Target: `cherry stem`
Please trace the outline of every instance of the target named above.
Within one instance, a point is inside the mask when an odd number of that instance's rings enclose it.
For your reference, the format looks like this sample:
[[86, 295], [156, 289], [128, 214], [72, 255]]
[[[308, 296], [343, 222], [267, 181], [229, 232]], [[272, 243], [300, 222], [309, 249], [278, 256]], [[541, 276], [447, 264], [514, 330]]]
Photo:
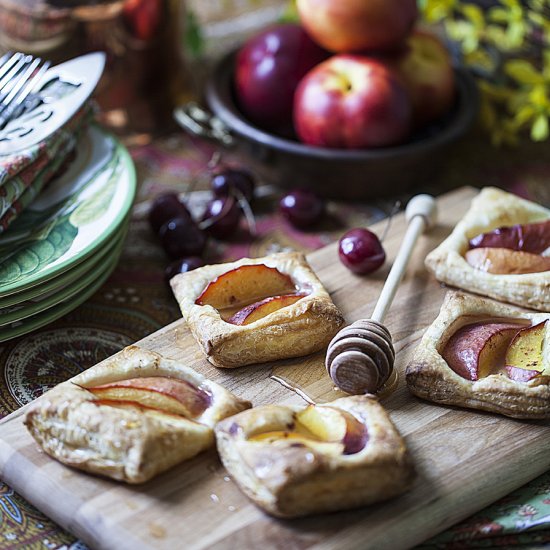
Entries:
[[232, 191], [236, 199], [244, 214], [249, 231], [252, 237], [257, 237], [257, 228], [254, 214], [251, 207], [249, 202], [241, 191], [237, 188], [233, 188]]
[[230, 201], [226, 200], [224, 202], [222, 210], [216, 215], [203, 220], [197, 224], [200, 230], [204, 230], [210, 227], [225, 216], [226, 216], [232, 205]]
[[207, 164], [207, 168], [211, 171], [215, 169], [221, 162], [222, 158], [222, 153], [219, 151], [215, 151], [212, 155], [210, 159]]
[[383, 242], [387, 236], [388, 233], [394, 216], [400, 210], [401, 206], [401, 201], [397, 200], [394, 204], [387, 220], [386, 226], [380, 239], [380, 242]]
[[[196, 172], [190, 179], [189, 183], [186, 189], [181, 193], [179, 193], [179, 197], [181, 201], [185, 201], [188, 197], [195, 189], [199, 178]], [[207, 164], [207, 169], [211, 171], [219, 165], [221, 161], [222, 157], [222, 153], [216, 150], [212, 155]]]

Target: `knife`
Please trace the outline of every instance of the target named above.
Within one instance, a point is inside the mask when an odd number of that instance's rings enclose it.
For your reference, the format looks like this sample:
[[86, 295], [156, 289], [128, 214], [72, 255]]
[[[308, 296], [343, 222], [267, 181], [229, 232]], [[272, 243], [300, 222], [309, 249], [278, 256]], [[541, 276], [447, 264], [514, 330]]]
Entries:
[[[59, 129], [78, 111], [91, 95], [97, 84], [103, 72], [105, 64], [105, 54], [101, 52], [94, 52], [76, 58], [50, 68], [44, 75], [39, 92], [33, 93], [30, 103], [32, 109], [8, 123], [0, 132], [0, 155], [7, 155], [21, 152], [42, 141]], [[56, 93], [61, 89], [65, 90], [63, 94]]]

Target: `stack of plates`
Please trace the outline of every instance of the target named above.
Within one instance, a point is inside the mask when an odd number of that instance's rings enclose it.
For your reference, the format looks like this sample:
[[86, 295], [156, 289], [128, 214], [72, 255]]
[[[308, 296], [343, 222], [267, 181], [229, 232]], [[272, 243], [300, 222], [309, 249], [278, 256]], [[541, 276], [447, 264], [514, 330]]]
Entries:
[[76, 150], [76, 156], [64, 173], [50, 182], [47, 187], [0, 238], [0, 342], [19, 336], [45, 325], [67, 313], [89, 298], [106, 280], [117, 264], [129, 223], [130, 212], [136, 189], [135, 171], [129, 154], [115, 138], [97, 127], [93, 126], [86, 130], [80, 138]]

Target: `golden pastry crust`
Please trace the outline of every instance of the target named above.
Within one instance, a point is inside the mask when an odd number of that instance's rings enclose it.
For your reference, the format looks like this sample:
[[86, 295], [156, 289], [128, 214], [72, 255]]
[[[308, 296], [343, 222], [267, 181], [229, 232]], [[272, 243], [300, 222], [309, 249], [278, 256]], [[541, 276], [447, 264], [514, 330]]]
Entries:
[[[88, 472], [131, 483], [141, 483], [212, 446], [214, 442], [213, 428], [218, 421], [251, 406], [249, 402], [241, 400], [222, 387], [182, 364], [135, 346], [130, 346], [106, 361], [57, 386], [32, 404], [26, 416], [25, 423], [30, 433], [46, 453], [63, 463]], [[189, 418], [136, 406], [117, 407], [100, 403], [100, 399], [86, 389], [118, 381], [152, 376], [173, 378], [187, 382], [210, 395], [210, 404], [195, 417]]]
[[550, 219], [550, 211], [539, 205], [492, 187], [483, 188], [473, 200], [470, 208], [464, 217], [456, 226], [449, 237], [427, 256], [425, 264], [438, 280], [453, 286], [510, 303], [543, 311], [550, 311], [550, 272], [499, 275], [488, 273], [470, 266], [464, 258], [470, 239], [479, 234], [504, 226], [532, 223]]
[[[453, 333], [462, 326], [482, 318], [493, 319], [523, 319], [535, 325], [550, 318], [549, 313], [531, 313], [490, 300], [450, 291], [446, 296], [439, 315], [424, 335], [406, 371], [406, 379], [409, 390], [418, 397], [438, 403], [482, 410], [522, 419], [537, 419], [550, 418], [550, 376], [539, 375], [527, 382], [514, 381], [504, 374], [492, 374], [476, 381], [467, 380], [454, 372], [449, 366], [440, 353]], [[545, 341], [543, 351], [543, 368], [546, 373], [550, 367], [550, 323], [547, 323]]]
[[[207, 266], [174, 277], [170, 283], [183, 315], [198, 343], [209, 361], [217, 367], [229, 368], [306, 355], [324, 348], [345, 321], [302, 253], [280, 253], [257, 259], [246, 258], [235, 262]], [[244, 265], [256, 265], [263, 264], [291, 277], [299, 288], [307, 290], [308, 294], [293, 304], [272, 313], [248, 325], [234, 325], [223, 320], [217, 310], [209, 305], [197, 305], [195, 301], [210, 282], [225, 273]]]
[[244, 493], [266, 512], [279, 517], [297, 517], [316, 513], [354, 508], [390, 498], [408, 489], [414, 477], [414, 471], [404, 442], [381, 405], [374, 396], [351, 396], [315, 407], [328, 407], [346, 411], [367, 427], [368, 439], [362, 450], [353, 454], [330, 455], [316, 448], [297, 444], [290, 438], [268, 443], [248, 440], [251, 436], [269, 431], [287, 429], [294, 421], [298, 407], [271, 405], [255, 408], [220, 422], [216, 428], [217, 445], [223, 464]]

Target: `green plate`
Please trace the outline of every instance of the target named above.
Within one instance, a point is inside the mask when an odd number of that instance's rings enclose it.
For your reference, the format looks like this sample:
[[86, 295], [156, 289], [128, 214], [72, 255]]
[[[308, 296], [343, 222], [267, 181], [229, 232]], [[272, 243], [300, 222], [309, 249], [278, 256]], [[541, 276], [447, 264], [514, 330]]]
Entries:
[[0, 310], [0, 330], [9, 325], [13, 325], [28, 318], [45, 311], [63, 302], [72, 298], [92, 284], [106, 272], [111, 272], [113, 267], [118, 259], [122, 249], [123, 243], [121, 240], [109, 260], [103, 262], [99, 267], [94, 267], [86, 272], [85, 274], [60, 290], [51, 292], [44, 297], [29, 302], [25, 304], [13, 306]]
[[111, 242], [131, 208], [136, 190], [135, 170], [128, 152], [115, 138], [98, 127], [92, 126], [79, 138], [76, 157], [65, 173], [51, 182], [46, 189], [0, 238], [0, 297], [4, 297], [41, 284], [73, 268]]
[[106, 260], [110, 258], [113, 253], [118, 253], [117, 249], [126, 236], [128, 224], [126, 220], [120, 230], [120, 235], [116, 235], [110, 243], [88, 258], [67, 271], [58, 276], [48, 280], [41, 284], [35, 285], [20, 292], [10, 294], [0, 299], [0, 317], [2, 314], [2, 309], [18, 305], [29, 305], [24, 302], [34, 301], [45, 299], [48, 295], [58, 291], [64, 288], [100, 265]]
[[96, 278], [88, 280], [83, 290], [78, 291], [74, 295], [72, 291], [65, 296], [62, 302], [57, 302], [54, 306], [33, 315], [23, 320], [15, 322], [2, 328], [0, 332], [0, 342], [4, 342], [17, 337], [24, 335], [48, 324], [65, 315], [80, 305], [93, 295], [105, 282], [112, 272], [118, 263], [119, 255], [113, 255], [107, 263], [104, 269], [99, 273], [96, 272]]

